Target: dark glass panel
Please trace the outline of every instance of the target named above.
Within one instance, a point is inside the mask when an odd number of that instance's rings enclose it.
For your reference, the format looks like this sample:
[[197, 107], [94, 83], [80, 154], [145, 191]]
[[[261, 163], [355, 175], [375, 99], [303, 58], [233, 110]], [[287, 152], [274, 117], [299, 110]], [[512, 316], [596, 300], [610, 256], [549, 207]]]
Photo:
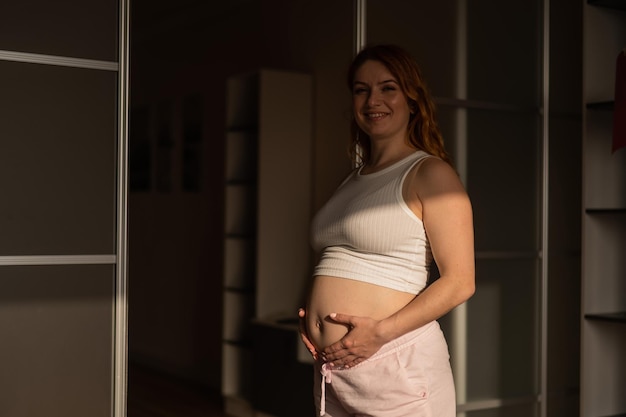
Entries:
[[18, 1], [0, 1], [0, 50], [4, 50], [110, 61], [117, 61], [118, 17], [118, 0], [57, 0], [53, 1], [22, 0]]
[[111, 417], [113, 376], [113, 325], [114, 265], [83, 265], [74, 266], [0, 266], [0, 322], [2, 369], [0, 373], [0, 415], [16, 417], [36, 416], [81, 417]]
[[111, 254], [115, 248], [116, 133], [117, 75], [112, 72], [0, 61], [0, 78], [12, 81], [4, 83], [0, 108], [3, 120], [0, 130], [0, 189], [3, 193], [0, 209], [0, 255]]

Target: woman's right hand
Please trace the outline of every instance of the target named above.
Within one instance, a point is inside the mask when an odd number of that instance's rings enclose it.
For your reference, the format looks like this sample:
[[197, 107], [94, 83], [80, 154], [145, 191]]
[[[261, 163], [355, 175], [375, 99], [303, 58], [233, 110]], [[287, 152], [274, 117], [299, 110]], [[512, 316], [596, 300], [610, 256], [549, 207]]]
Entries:
[[299, 326], [300, 336], [304, 344], [311, 354], [314, 360], [318, 360], [318, 353], [315, 347], [311, 342], [308, 336], [306, 322], [306, 313], [304, 308], [300, 308], [298, 311], [299, 321]]

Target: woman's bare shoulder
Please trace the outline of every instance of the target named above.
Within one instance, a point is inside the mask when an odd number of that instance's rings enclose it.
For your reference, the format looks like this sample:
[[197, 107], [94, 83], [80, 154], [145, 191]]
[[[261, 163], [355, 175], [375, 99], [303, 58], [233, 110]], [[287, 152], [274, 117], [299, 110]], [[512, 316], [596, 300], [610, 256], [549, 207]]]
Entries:
[[411, 186], [421, 194], [420, 191], [427, 193], [448, 190], [455, 190], [464, 189], [458, 174], [454, 168], [448, 163], [439, 158], [433, 157], [427, 157], [412, 169], [411, 178]]

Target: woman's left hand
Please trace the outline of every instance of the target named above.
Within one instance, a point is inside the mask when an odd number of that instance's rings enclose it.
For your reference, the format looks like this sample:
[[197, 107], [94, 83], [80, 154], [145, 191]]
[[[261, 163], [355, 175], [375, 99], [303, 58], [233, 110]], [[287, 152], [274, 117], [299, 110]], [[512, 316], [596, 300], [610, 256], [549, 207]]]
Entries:
[[347, 334], [337, 342], [327, 347], [321, 352], [322, 358], [325, 362], [330, 363], [332, 367], [343, 368], [349, 368], [354, 366], [369, 358], [380, 349], [386, 341], [379, 333], [379, 327], [380, 321], [366, 317], [360, 317], [337, 313], [333, 313], [329, 317], [333, 322], [346, 325], [349, 330]]
[[310, 340], [306, 328], [306, 324], [305, 320], [306, 312], [304, 308], [300, 308], [298, 311], [299, 321], [299, 331], [301, 339], [304, 344], [311, 354], [314, 360], [318, 360], [318, 354], [316, 348]]

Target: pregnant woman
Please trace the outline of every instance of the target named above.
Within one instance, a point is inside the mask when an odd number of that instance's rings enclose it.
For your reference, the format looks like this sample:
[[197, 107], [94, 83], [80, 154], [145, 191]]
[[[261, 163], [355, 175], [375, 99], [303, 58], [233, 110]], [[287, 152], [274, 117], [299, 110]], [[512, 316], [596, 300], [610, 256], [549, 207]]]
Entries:
[[[306, 308], [300, 311], [302, 339], [315, 358], [315, 400], [319, 414], [332, 417], [359, 416], [456, 417], [454, 385], [446, 341], [436, 320], [472, 296], [474, 292], [474, 256], [472, 210], [468, 196], [449, 160], [434, 115], [434, 107], [417, 64], [407, 52], [393, 44], [366, 47], [355, 58], [348, 71], [348, 81], [353, 103], [352, 148], [358, 166], [343, 182], [312, 221], [313, 248], [320, 254]], [[439, 278], [431, 282], [429, 276], [432, 262], [437, 264]]]

